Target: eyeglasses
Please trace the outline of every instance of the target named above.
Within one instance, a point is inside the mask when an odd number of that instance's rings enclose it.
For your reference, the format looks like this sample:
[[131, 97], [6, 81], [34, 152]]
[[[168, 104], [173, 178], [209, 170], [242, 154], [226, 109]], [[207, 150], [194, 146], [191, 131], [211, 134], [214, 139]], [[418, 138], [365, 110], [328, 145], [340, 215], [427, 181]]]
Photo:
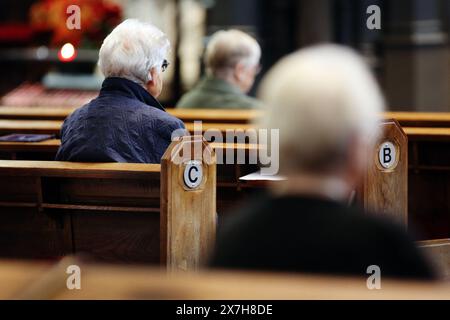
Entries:
[[165, 72], [168, 67], [170, 64], [166, 59], [163, 61], [161, 68], [163, 73], [164, 72]]

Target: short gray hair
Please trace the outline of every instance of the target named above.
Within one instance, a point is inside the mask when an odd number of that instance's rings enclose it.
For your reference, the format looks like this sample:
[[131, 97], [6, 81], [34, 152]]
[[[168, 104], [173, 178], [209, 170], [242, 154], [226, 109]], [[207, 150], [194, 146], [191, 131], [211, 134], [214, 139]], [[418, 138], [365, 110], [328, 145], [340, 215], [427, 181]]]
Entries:
[[320, 45], [298, 51], [282, 59], [267, 75], [260, 88], [260, 96], [266, 108], [265, 114], [260, 125], [264, 128], [279, 129], [280, 143], [280, 168], [290, 171], [309, 171], [327, 172], [343, 165], [353, 137], [363, 138], [364, 144], [372, 145], [379, 132], [380, 113], [384, 110], [384, 100], [377, 84], [368, 67], [359, 54], [348, 48], [335, 45]]
[[223, 71], [234, 67], [236, 64], [241, 63], [249, 67], [258, 65], [261, 55], [261, 48], [255, 39], [241, 31], [232, 29], [225, 31], [219, 31], [213, 34], [207, 46], [205, 56], [205, 63], [208, 72], [216, 75], [217, 72]]
[[170, 48], [170, 42], [164, 33], [150, 23], [141, 22], [135, 19], [127, 19], [116, 27], [104, 40], [99, 53], [99, 66], [101, 71], [105, 77], [123, 77], [143, 85], [147, 84], [151, 79], [149, 72], [152, 68], [156, 68], [160, 73], [163, 62], [167, 55]]

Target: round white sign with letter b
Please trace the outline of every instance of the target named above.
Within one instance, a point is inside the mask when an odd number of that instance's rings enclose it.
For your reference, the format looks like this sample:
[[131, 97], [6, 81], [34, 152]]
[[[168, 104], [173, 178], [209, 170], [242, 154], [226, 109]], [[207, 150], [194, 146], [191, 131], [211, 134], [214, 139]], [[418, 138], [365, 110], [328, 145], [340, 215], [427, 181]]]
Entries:
[[191, 160], [186, 163], [186, 165], [184, 170], [184, 174], [183, 176], [185, 185], [190, 189], [195, 189], [199, 187], [203, 179], [203, 169], [201, 161], [195, 160]]
[[397, 156], [397, 151], [395, 146], [392, 142], [386, 141], [380, 145], [378, 159], [379, 157], [379, 162], [382, 168], [387, 169], [392, 169], [396, 166]]

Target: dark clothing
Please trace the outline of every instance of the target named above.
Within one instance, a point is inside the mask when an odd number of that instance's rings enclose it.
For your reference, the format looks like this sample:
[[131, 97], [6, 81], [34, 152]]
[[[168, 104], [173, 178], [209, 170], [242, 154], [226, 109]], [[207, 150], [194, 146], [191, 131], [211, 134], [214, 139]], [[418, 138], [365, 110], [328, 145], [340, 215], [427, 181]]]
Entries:
[[256, 199], [239, 212], [235, 212], [219, 237], [215, 255], [212, 261], [212, 267], [239, 269], [247, 269], [312, 273], [339, 274], [370, 276], [366, 273], [368, 266], [375, 265], [380, 267], [382, 277], [398, 277], [422, 279], [434, 279], [433, 273], [429, 266], [401, 227], [353, 208], [347, 207], [336, 202], [316, 198], [288, 197], [277, 198], [266, 196]]
[[160, 163], [161, 158], [171, 141], [172, 132], [177, 129], [184, 129], [184, 124], [178, 119], [168, 114], [155, 98], [150, 95], [145, 89], [135, 82], [122, 78], [113, 77], [105, 79], [98, 97], [74, 112], [64, 121], [61, 132], [61, 144], [55, 160], [66, 161], [91, 162], [119, 162], [142, 163]]

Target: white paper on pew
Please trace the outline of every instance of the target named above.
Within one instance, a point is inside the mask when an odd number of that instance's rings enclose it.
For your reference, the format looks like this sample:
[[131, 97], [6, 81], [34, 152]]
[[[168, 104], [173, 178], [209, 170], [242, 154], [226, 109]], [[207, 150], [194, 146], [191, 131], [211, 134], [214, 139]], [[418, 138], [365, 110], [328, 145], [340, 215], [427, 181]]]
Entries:
[[263, 175], [262, 176], [261, 171], [257, 171], [250, 174], [240, 177], [239, 180], [244, 181], [280, 181], [287, 180], [286, 177], [278, 175]]

